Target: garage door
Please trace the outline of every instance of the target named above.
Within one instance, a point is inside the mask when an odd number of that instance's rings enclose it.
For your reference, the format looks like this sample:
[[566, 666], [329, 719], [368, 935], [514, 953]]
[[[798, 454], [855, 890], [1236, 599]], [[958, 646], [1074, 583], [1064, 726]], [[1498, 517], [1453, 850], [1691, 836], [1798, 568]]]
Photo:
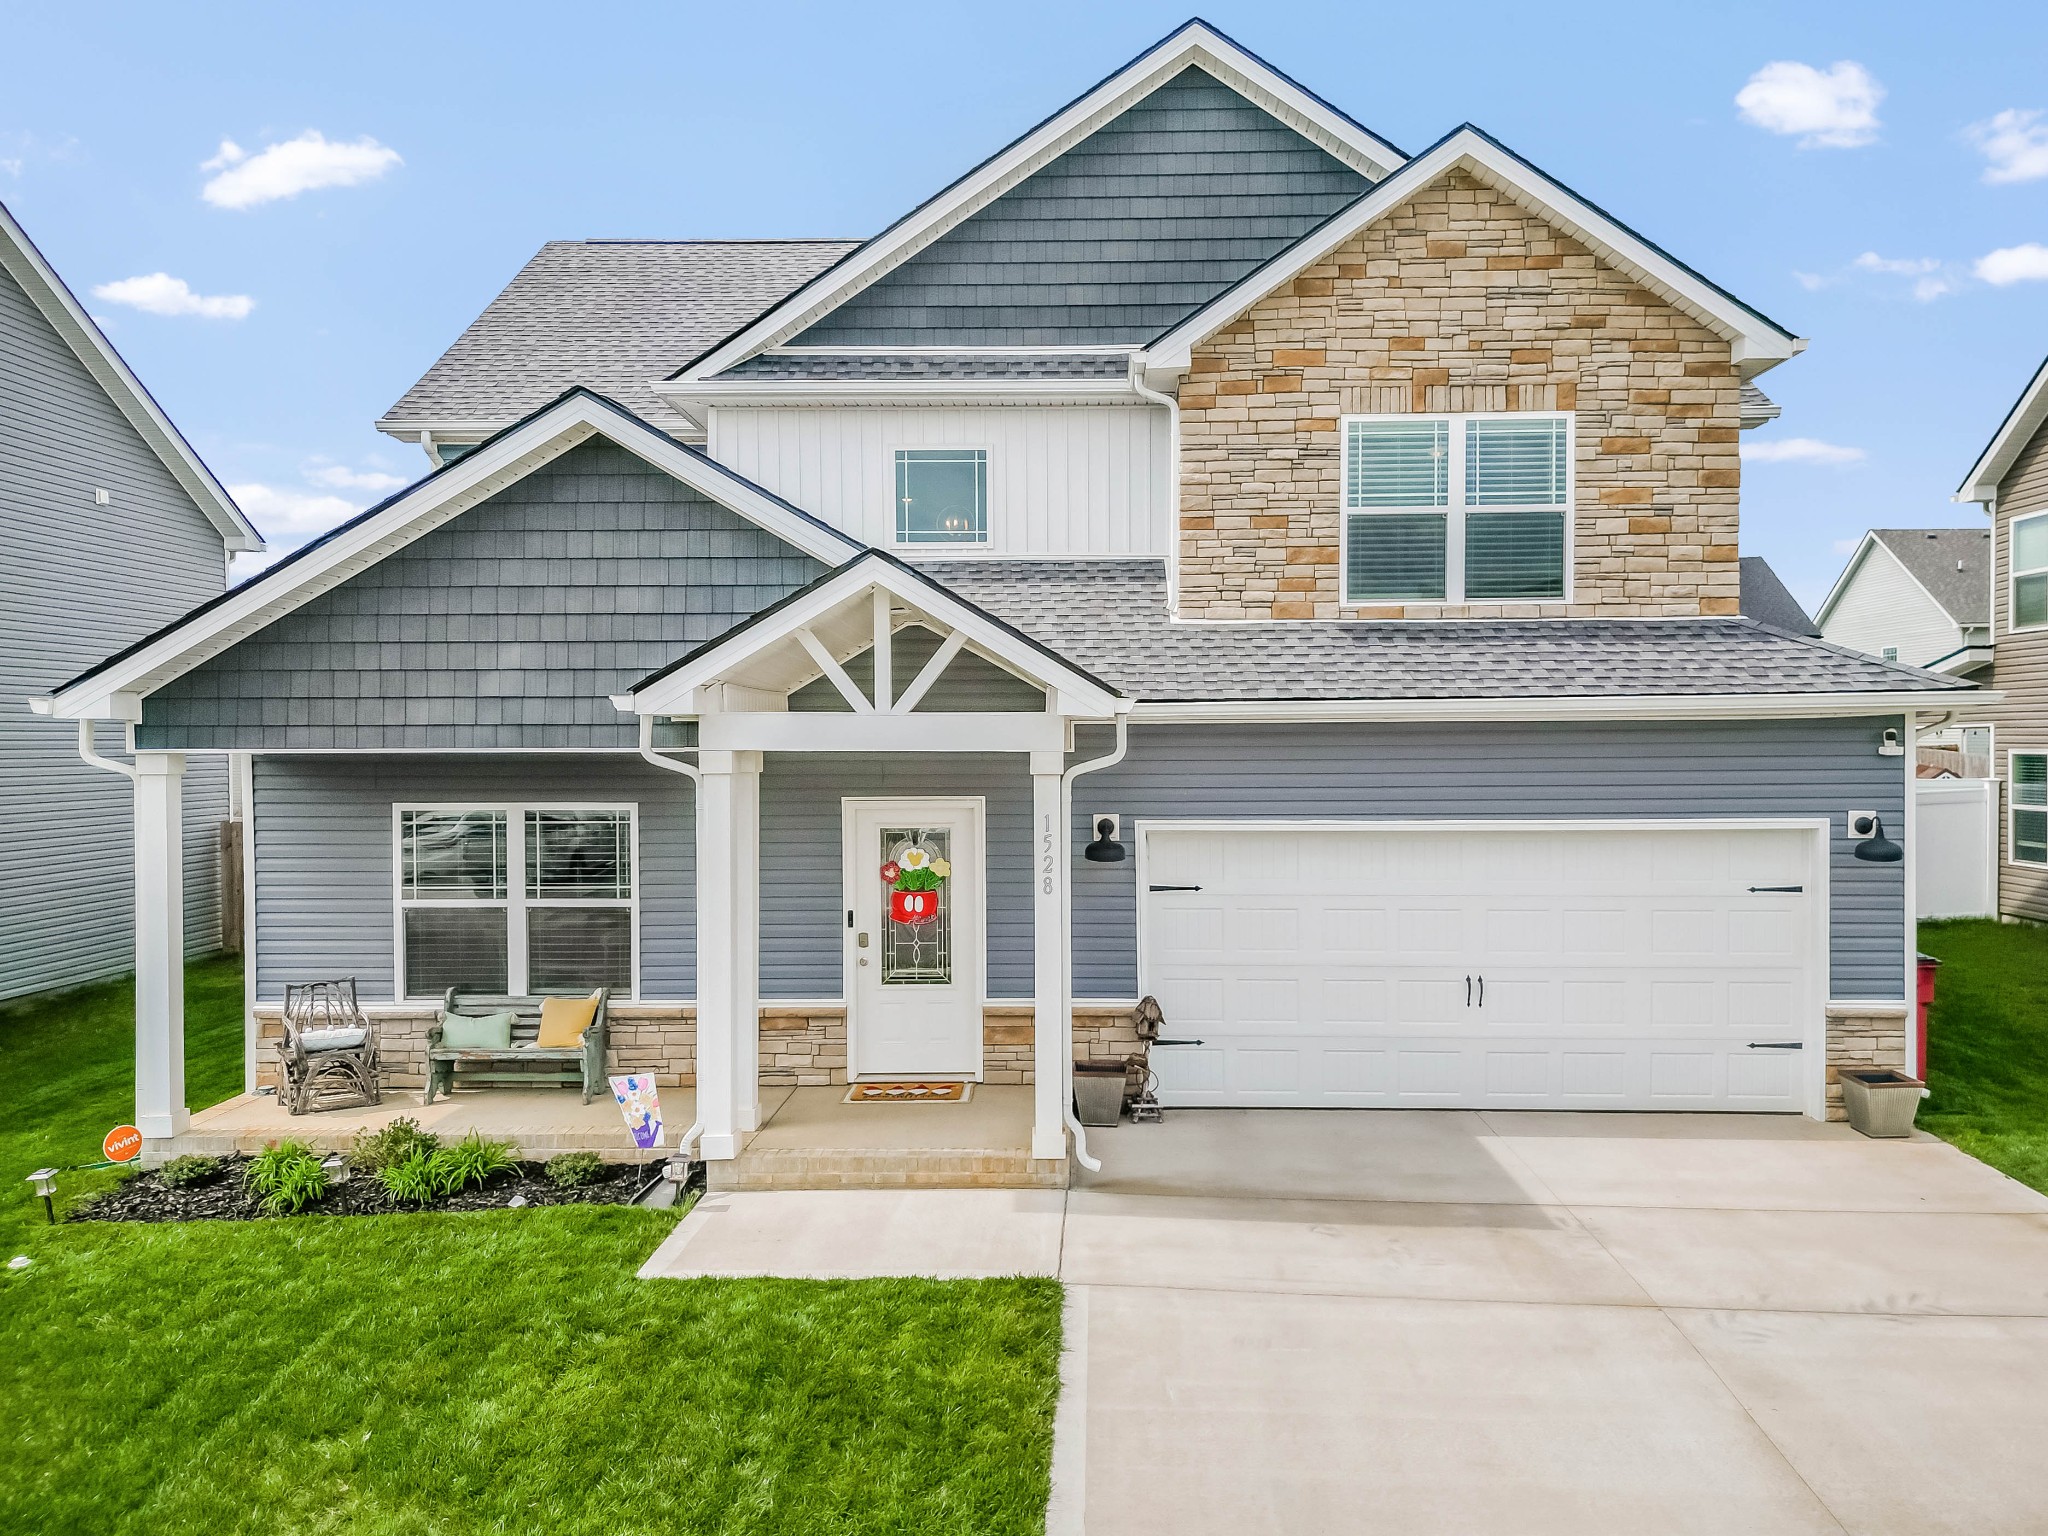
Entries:
[[1162, 1001], [1170, 1035], [1204, 1042], [1155, 1052], [1163, 1103], [1186, 1106], [1799, 1110], [1818, 1043], [1805, 1037], [1821, 1009], [1812, 832], [1800, 828], [1648, 827], [1383, 828], [1275, 826], [1191, 827], [1144, 826], [1141, 957], [1146, 987]]

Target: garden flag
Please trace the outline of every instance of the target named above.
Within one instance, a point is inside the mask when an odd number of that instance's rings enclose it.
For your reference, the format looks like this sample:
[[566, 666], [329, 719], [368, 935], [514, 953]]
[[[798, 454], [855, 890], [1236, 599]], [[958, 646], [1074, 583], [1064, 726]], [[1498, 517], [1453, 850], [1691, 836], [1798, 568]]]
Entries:
[[639, 1150], [649, 1150], [661, 1146], [663, 1129], [656, 1082], [653, 1074], [633, 1074], [609, 1077], [611, 1088]]

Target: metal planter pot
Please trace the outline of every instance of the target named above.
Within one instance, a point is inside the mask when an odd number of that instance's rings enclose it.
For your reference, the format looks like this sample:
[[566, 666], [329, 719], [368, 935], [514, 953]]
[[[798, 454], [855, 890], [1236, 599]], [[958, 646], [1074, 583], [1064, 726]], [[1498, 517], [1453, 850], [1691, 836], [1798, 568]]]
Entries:
[[1084, 1126], [1114, 1126], [1120, 1122], [1127, 1074], [1120, 1062], [1112, 1068], [1076, 1065], [1073, 1080], [1077, 1116]]
[[1848, 1069], [1839, 1074], [1847, 1114], [1852, 1128], [1866, 1136], [1876, 1138], [1903, 1138], [1911, 1135], [1924, 1086], [1922, 1082], [1890, 1069]]

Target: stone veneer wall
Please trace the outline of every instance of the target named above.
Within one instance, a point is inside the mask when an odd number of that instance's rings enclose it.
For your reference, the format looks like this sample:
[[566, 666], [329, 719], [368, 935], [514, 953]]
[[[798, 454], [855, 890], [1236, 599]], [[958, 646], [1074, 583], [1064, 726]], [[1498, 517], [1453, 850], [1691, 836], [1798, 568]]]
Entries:
[[[1240, 619], [1717, 615], [1738, 613], [1739, 386], [1728, 343], [1462, 169], [1430, 185], [1196, 349], [1178, 396], [1182, 414], [1180, 576], [1183, 616]], [[1576, 414], [1572, 602], [1342, 606], [1339, 418], [1348, 414], [1574, 410]]]
[[[838, 1007], [794, 1007], [767, 1002], [761, 1012], [759, 1082], [764, 1086], [830, 1086], [848, 1082], [845, 1013]], [[653, 1073], [661, 1087], [694, 1085], [695, 1033], [694, 1008], [614, 1004], [610, 1010], [610, 1070]], [[384, 1083], [390, 1089], [423, 1091], [426, 1080], [426, 1034], [438, 1014], [434, 1008], [368, 1007], [380, 1029]], [[1029, 1084], [1035, 1081], [1032, 1035], [1033, 1010], [1029, 1004], [991, 1003], [984, 1010], [984, 1083]], [[1136, 1049], [1137, 1037], [1126, 1011], [1077, 1008], [1075, 1016], [1076, 1060], [1119, 1058]], [[257, 1085], [275, 1088], [281, 1082], [281, 1060], [275, 1045], [282, 1036], [281, 1010], [273, 1004], [256, 1010], [261, 1040], [257, 1066]]]
[[1827, 1013], [1826, 1086], [1826, 1115], [1829, 1120], [1847, 1119], [1838, 1073], [1845, 1068], [1875, 1067], [1906, 1070], [1906, 1032], [1912, 1016], [1908, 1004], [1893, 1009], [1849, 1010], [1830, 1008]]

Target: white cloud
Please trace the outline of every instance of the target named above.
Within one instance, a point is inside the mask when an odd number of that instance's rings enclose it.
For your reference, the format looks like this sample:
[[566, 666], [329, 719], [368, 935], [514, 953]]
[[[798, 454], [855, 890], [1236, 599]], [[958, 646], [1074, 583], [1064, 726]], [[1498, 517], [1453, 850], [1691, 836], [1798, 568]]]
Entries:
[[195, 293], [185, 281], [162, 271], [98, 285], [91, 290], [96, 298], [163, 316], [196, 316], [208, 319], [244, 319], [256, 303], [250, 296], [238, 294], [208, 296]]
[[1764, 463], [1798, 463], [1840, 465], [1861, 461], [1865, 456], [1864, 450], [1811, 438], [1796, 437], [1786, 439], [1743, 444], [1739, 452], [1745, 461]]
[[205, 200], [219, 207], [241, 210], [322, 188], [350, 186], [377, 179], [403, 161], [397, 152], [367, 136], [352, 142], [328, 141], [318, 130], [309, 130], [299, 136], [251, 155], [231, 140], [223, 140], [218, 153], [199, 168], [214, 173], [201, 190]]
[[1941, 266], [1939, 260], [1934, 258], [1885, 258], [1874, 252], [1867, 251], [1855, 258], [1853, 265], [1864, 270], [1899, 275], [1914, 275], [1935, 271]]
[[270, 541], [297, 543], [305, 537], [323, 533], [361, 510], [357, 501], [336, 495], [295, 491], [256, 482], [227, 485], [230, 495]]
[[2043, 112], [2036, 110], [2007, 109], [1967, 130], [1989, 163], [1982, 174], [1982, 181], [1995, 185], [2048, 178], [2048, 123], [2042, 122]]
[[1995, 286], [2005, 286], [2019, 282], [2048, 280], [2048, 246], [2031, 242], [1994, 250], [1978, 260], [1973, 269], [1978, 278]]
[[1804, 63], [1776, 60], [1757, 71], [1734, 98], [1743, 119], [1776, 134], [1800, 136], [1801, 147], [1856, 147], [1874, 141], [1880, 124], [1875, 110], [1886, 92], [1860, 64], [1842, 60], [1824, 72]]
[[316, 462], [305, 469], [305, 476], [312, 483], [337, 490], [355, 490], [381, 495], [401, 488], [409, 482], [399, 476], [376, 470], [356, 471], [342, 465]]

